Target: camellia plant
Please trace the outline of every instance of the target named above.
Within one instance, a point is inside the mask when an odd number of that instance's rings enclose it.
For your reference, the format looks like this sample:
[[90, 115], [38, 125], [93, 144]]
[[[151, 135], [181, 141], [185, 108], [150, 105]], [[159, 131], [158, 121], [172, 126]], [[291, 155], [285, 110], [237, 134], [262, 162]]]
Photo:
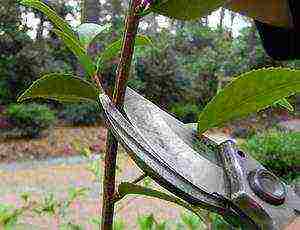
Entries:
[[[46, 15], [55, 27], [54, 32], [75, 55], [86, 73], [86, 79], [67, 74], [54, 73], [44, 76], [32, 84], [19, 98], [19, 102], [29, 99], [42, 98], [52, 99], [65, 102], [71, 102], [98, 101], [99, 94], [103, 92], [101, 81], [102, 65], [120, 53], [120, 59], [116, 74], [116, 80], [112, 100], [116, 107], [122, 111], [126, 86], [129, 77], [131, 64], [135, 45], [153, 45], [150, 39], [145, 36], [137, 34], [139, 24], [145, 15], [153, 12], [180, 20], [190, 20], [199, 18], [224, 5], [228, 1], [222, 0], [131, 0], [126, 18], [123, 40], [119, 39], [107, 47], [103, 52], [99, 54], [95, 61], [88, 54], [87, 49], [96, 36], [106, 30], [110, 25], [103, 26], [91, 23], [85, 23], [74, 29], [65, 21], [61, 18], [49, 7], [40, 0], [22, 0], [21, 4], [38, 10]], [[291, 105], [284, 98], [300, 91], [300, 71], [283, 68], [270, 68], [252, 71], [239, 76], [215, 96], [199, 115], [198, 128], [199, 136], [212, 127], [221, 126], [234, 119], [244, 117], [276, 103], [291, 109]], [[121, 183], [116, 193], [115, 184], [116, 161], [118, 142], [110, 130], [107, 139], [105, 161], [105, 169], [103, 185], [102, 229], [113, 229], [114, 204], [128, 194], [139, 194], [154, 197], [173, 202], [190, 210], [201, 216], [201, 210], [189, 204], [174, 196], [137, 185], [135, 184], [143, 178], [139, 178], [133, 183]]]

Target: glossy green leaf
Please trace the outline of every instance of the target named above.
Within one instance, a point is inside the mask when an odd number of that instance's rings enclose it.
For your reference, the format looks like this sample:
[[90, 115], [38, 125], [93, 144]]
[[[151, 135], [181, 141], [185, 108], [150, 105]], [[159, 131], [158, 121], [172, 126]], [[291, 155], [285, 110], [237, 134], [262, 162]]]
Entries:
[[75, 55], [79, 60], [79, 61], [83, 66], [87, 73], [91, 76], [93, 76], [95, 72], [95, 67], [92, 60], [90, 58], [85, 52], [84, 48], [81, 45], [77, 37], [74, 32], [70, 26], [66, 21], [56, 14], [57, 13], [48, 6], [41, 1], [37, 0], [22, 0], [20, 4], [31, 7], [40, 11], [46, 15], [49, 19], [58, 29], [53, 30], [64, 42], [68, 47]]
[[45, 14], [54, 25], [60, 30], [67, 34], [72, 38], [76, 40], [77, 38], [74, 32], [69, 24], [62, 18], [52, 9], [47, 5], [41, 1], [39, 0], [22, 0], [21, 3], [22, 4], [25, 6], [31, 7], [40, 11]]
[[293, 112], [294, 110], [294, 108], [289, 102], [286, 98], [282, 98], [284, 99], [281, 99], [277, 101], [273, 104], [275, 107], [281, 107], [287, 110], [288, 111]]
[[111, 27], [111, 24], [107, 24], [103, 26], [93, 23], [84, 23], [79, 26], [78, 26], [76, 30], [78, 34], [81, 45], [87, 49], [90, 44], [99, 34], [108, 29]]
[[285, 68], [272, 68], [268, 69], [262, 69], [246, 73], [235, 79], [216, 96], [211, 101], [203, 110], [199, 117], [198, 126], [198, 131], [200, 134], [204, 132], [208, 129], [216, 126], [220, 126], [227, 122], [237, 118], [241, 118], [270, 106], [276, 101], [300, 91], [300, 71], [293, 70]]
[[[98, 58], [97, 63], [97, 69], [100, 70], [104, 63], [110, 60], [114, 57], [115, 57], [121, 52], [122, 46], [122, 39], [118, 39], [118, 40], [110, 44], [101, 54]], [[137, 35], [135, 42], [135, 46], [152, 46], [153, 44], [150, 38], [144, 35]]]
[[18, 99], [18, 103], [19, 102], [30, 99], [40, 98], [51, 99], [64, 102], [77, 102], [84, 101], [82, 102], [91, 101], [95, 102], [100, 92], [90, 83], [82, 79], [77, 77], [73, 77], [72, 75], [64, 74], [57, 74], [53, 73], [55, 74], [50, 74], [43, 77], [34, 82]]
[[55, 29], [53, 30], [55, 33], [57, 36], [61, 38], [66, 45], [74, 54], [78, 59], [81, 64], [84, 68], [88, 74], [90, 76], [94, 76], [95, 72], [95, 67], [92, 60], [86, 53], [84, 49], [79, 42], [75, 40], [67, 34], [59, 30]]
[[177, 19], [184, 20], [191, 20], [199, 18], [207, 15], [213, 11], [224, 5], [227, 1], [225, 0], [157, 0], [153, 6], [151, 7], [152, 11], [165, 16]]
[[197, 206], [193, 206], [176, 197], [172, 195], [169, 195], [165, 193], [149, 188], [126, 182], [124, 182], [119, 185], [118, 189], [118, 193], [122, 198], [130, 194], [138, 195], [142, 195], [160, 199], [165, 200], [165, 201], [174, 203], [183, 207], [193, 212], [197, 215], [199, 216], [199, 218], [203, 219], [202, 214], [201, 215], [202, 210], [201, 208]]

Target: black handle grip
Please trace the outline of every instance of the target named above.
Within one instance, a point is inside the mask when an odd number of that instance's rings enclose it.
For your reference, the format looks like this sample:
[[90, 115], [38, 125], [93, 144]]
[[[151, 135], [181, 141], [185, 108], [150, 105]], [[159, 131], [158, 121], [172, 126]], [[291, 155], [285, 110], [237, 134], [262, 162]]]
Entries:
[[276, 60], [291, 60], [300, 58], [300, 47], [299, 43], [300, 35], [300, 16], [299, 12], [300, 8], [300, 0], [289, 0], [290, 13], [292, 17], [294, 26], [292, 29], [273, 26], [258, 21], [254, 21], [259, 32], [265, 50], [269, 56]]

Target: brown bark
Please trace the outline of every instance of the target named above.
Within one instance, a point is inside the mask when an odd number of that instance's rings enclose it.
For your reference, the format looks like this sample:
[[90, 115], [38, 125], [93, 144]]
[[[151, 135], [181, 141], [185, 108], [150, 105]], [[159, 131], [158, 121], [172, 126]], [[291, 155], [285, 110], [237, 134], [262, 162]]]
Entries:
[[[124, 99], [127, 81], [129, 76], [132, 58], [134, 50], [135, 37], [136, 37], [140, 17], [135, 14], [135, 10], [140, 4], [142, 0], [131, 0], [129, 12], [126, 18], [125, 29], [123, 40], [123, 45], [121, 54], [121, 58], [118, 66], [117, 73], [117, 77], [113, 97], [113, 101], [116, 106], [119, 110], [122, 110]], [[102, 219], [101, 230], [113, 230], [114, 208], [115, 186], [116, 158], [117, 158], [118, 141], [112, 134], [111, 130], [108, 131], [105, 160], [105, 169], [103, 183], [103, 200], [102, 215]]]

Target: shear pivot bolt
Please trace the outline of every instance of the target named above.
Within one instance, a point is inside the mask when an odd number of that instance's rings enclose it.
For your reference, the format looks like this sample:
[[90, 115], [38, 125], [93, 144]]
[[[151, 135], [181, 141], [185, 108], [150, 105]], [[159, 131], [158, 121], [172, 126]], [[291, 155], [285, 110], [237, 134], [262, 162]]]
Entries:
[[248, 178], [251, 189], [253, 190], [255, 194], [263, 200], [273, 205], [280, 205], [284, 203], [286, 196], [286, 188], [284, 184], [275, 176], [266, 170], [262, 169], [258, 169], [249, 173]]

